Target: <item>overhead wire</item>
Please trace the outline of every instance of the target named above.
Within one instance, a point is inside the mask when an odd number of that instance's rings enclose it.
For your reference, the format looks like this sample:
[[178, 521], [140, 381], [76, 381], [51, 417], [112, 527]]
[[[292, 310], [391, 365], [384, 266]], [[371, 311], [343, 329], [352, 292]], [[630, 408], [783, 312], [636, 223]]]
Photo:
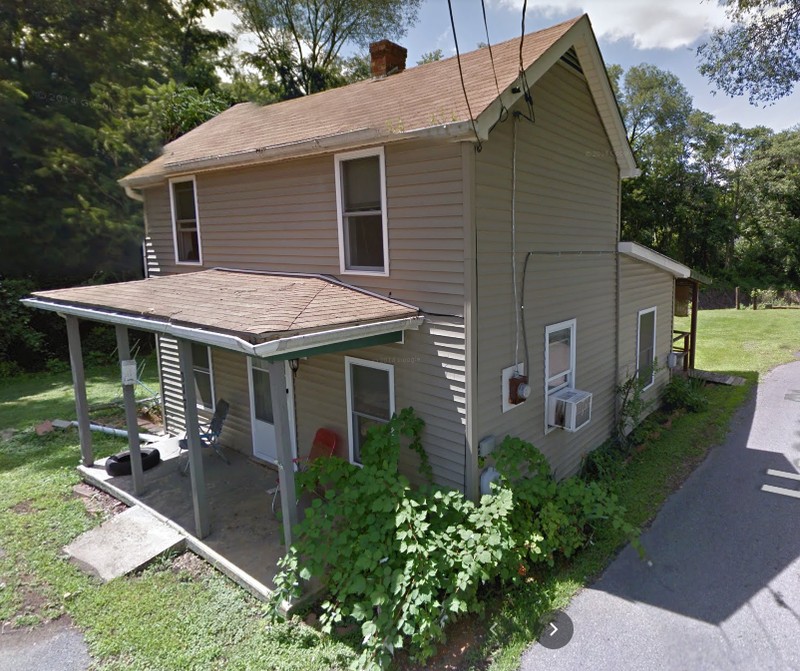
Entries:
[[456, 52], [458, 66], [461, 84], [464, 95], [468, 113], [477, 142], [476, 149], [479, 153], [482, 149], [482, 144], [471, 109], [465, 84], [456, 31], [452, 6], [452, 1], [448, 0], [448, 8]]
[[528, 109], [528, 116], [518, 111], [518, 114], [532, 123], [535, 123], [535, 115], [533, 107], [533, 99], [527, 79], [524, 63], [523, 53], [525, 33], [525, 26], [527, 7], [527, 0], [523, 0], [522, 14], [521, 19], [521, 34], [519, 46], [519, 77], [524, 99]]
[[509, 111], [502, 98], [497, 75], [489, 33], [487, 15], [486, 13], [485, 0], [481, 0], [482, 12], [488, 50], [498, 97], [501, 106], [499, 118], [492, 127], [492, 128], [498, 124], [496, 123], [504, 122], [508, 117]]

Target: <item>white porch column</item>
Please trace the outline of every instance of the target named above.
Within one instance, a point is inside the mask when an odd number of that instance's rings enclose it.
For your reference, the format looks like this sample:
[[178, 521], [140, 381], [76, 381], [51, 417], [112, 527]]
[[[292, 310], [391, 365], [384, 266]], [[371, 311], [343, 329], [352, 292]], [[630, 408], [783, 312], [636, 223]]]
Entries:
[[[140, 448], [138, 424], [135, 400], [135, 380], [126, 380], [123, 374], [122, 385], [129, 450], [131, 457], [131, 464], [134, 492], [137, 496], [144, 491], [144, 480]], [[117, 346], [121, 370], [124, 364], [131, 359], [128, 332], [128, 328], [123, 325], [115, 325]], [[135, 371], [135, 362], [132, 363]]]
[[199, 434], [199, 426], [197, 410], [197, 400], [194, 379], [191, 343], [183, 339], [178, 339], [178, 345], [181, 371], [182, 375], [186, 431], [186, 437], [188, 444], [189, 461], [196, 535], [199, 539], [205, 538], [210, 532], [210, 523], [206, 487]]
[[280, 483], [281, 506], [286, 549], [288, 550], [292, 543], [294, 528], [298, 521], [298, 512], [292, 449], [290, 422], [288, 410], [288, 392], [285, 368], [285, 361], [269, 362], [268, 368], [273, 409], [273, 418], [276, 437], [278, 463]]
[[90, 423], [88, 409], [88, 403], [86, 394], [85, 375], [81, 346], [79, 328], [79, 320], [76, 316], [66, 315], [66, 322], [71, 368], [72, 374], [81, 453], [83, 465], [88, 467], [94, 464], [91, 434], [89, 427]]

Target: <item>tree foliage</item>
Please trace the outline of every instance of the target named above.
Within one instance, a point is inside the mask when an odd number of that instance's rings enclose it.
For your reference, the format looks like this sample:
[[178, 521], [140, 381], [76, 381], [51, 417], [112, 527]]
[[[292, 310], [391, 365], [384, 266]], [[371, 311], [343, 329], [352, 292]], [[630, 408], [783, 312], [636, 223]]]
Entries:
[[291, 98], [339, 86], [349, 81], [347, 62], [341, 58], [342, 49], [348, 44], [363, 48], [376, 39], [401, 37], [414, 22], [421, 0], [315, 0], [311, 3], [297, 0], [229, 0], [240, 21], [242, 28], [255, 34], [258, 41], [258, 52], [247, 60], [268, 76], [275, 74], [281, 87], [281, 98]]
[[639, 178], [623, 181], [622, 236], [658, 250], [718, 280], [749, 286], [782, 288], [797, 286], [796, 204], [800, 185], [796, 180], [798, 130], [775, 135], [765, 127], [745, 128], [738, 124], [718, 124], [710, 114], [694, 108], [691, 97], [675, 75], [647, 64], [630, 68], [626, 73], [616, 65], [608, 69], [641, 171]]
[[800, 0], [731, 0], [726, 7], [726, 14], [733, 24], [730, 28], [716, 30], [709, 41], [699, 47], [698, 54], [701, 60], [700, 72], [711, 80], [717, 88], [732, 96], [748, 94], [751, 103], [768, 103], [789, 95], [800, 78]]
[[200, 23], [201, 14], [218, 6], [217, 0], [188, 0], [175, 4], [167, 0], [84, 0], [80, 2], [29, 0], [6, 3], [0, 9], [0, 105], [5, 123], [0, 130], [0, 247], [5, 251], [0, 262], [0, 277], [31, 278], [38, 287], [79, 283], [95, 276], [126, 278], [141, 274], [142, 206], [127, 199], [115, 180], [155, 156], [163, 140], [207, 116], [197, 115], [156, 135], [135, 122], [136, 115], [158, 117], [153, 106], [161, 87], [173, 79], [184, 83], [175, 85], [175, 93], [185, 87], [217, 87], [216, 67], [223, 63], [217, 52], [230, 41], [226, 35], [205, 30]]

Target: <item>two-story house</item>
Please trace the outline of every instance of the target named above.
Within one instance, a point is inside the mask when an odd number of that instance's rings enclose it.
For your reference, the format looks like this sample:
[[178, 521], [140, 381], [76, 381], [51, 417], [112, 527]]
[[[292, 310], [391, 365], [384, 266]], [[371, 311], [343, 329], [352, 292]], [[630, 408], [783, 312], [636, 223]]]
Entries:
[[[339, 456], [358, 464], [366, 429], [410, 405], [425, 422], [424, 443], [438, 484], [478, 497], [482, 470], [478, 457], [491, 454], [492, 443], [510, 433], [535, 443], [561, 477], [575, 472], [585, 454], [605, 441], [613, 430], [617, 411], [616, 384], [639, 371], [654, 396], [670, 375], [662, 366], [670, 355], [675, 278], [688, 278], [690, 269], [641, 246], [619, 241], [620, 181], [638, 172], [588, 16], [583, 16], [541, 31], [453, 58], [405, 69], [405, 50], [385, 40], [372, 46], [373, 79], [274, 105], [238, 104], [166, 146], [160, 157], [121, 180], [129, 196], [142, 201], [145, 213], [147, 280], [36, 293], [27, 304], [65, 314], [79, 364], [76, 319], [89, 319], [157, 333], [166, 426], [171, 433], [190, 432], [198, 536], [208, 531], [198, 444], [193, 436], [198, 416], [213, 412], [216, 400], [224, 397], [232, 407], [221, 440], [227, 446], [281, 469], [284, 519], [296, 521], [291, 458], [307, 452], [316, 429], [329, 428], [343, 439]], [[413, 481], [418, 468], [409, 454], [403, 467]]]

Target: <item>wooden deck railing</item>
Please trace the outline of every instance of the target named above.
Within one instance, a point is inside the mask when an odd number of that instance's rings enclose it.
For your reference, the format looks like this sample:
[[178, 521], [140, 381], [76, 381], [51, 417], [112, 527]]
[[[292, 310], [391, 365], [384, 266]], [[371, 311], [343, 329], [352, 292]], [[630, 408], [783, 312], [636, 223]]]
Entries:
[[673, 351], [683, 353], [683, 371], [689, 371], [691, 349], [691, 331], [673, 330]]

